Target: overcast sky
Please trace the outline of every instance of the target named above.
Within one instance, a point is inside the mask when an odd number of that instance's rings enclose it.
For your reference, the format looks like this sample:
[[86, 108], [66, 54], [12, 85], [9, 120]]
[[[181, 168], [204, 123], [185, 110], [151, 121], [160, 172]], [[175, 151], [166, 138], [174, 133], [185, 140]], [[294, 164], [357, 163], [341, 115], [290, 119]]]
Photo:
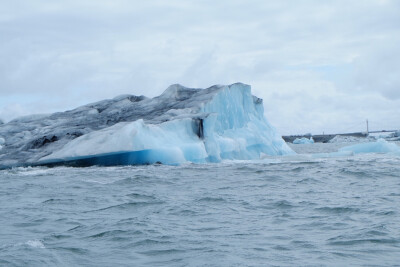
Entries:
[[124, 94], [155, 96], [163, 92], [170, 84], [179, 83], [188, 87], [208, 87], [215, 84], [247, 83], [251, 85], [253, 94], [263, 98], [266, 117], [282, 134], [365, 131], [365, 121], [368, 117], [371, 129], [400, 129], [400, 1], [393, 0], [333, 1], [238, 1], [234, 0], [224, 1], [207, 0], [203, 1], [125, 1], [121, 0], [71, 1], [13, 1], [0, 0], [0, 117], [4, 122], [21, 115], [61, 111], [91, 102]]

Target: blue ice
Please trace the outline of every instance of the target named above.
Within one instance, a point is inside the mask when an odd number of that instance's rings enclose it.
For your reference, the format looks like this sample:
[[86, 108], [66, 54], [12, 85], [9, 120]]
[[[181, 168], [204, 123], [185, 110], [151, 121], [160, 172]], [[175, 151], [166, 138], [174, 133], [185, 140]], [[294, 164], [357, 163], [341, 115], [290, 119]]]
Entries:
[[356, 154], [363, 153], [391, 153], [400, 154], [400, 147], [394, 143], [387, 142], [387, 141], [383, 139], [379, 139], [375, 142], [371, 142], [358, 144], [344, 147], [338, 150], [340, 152], [350, 151]]
[[262, 100], [252, 95], [250, 86], [238, 83], [227, 86], [219, 86], [197, 91], [179, 86], [174, 86], [167, 89], [156, 101], [165, 101], [170, 103], [185, 94], [191, 94], [191, 106], [180, 110], [171, 110], [166, 113], [173, 114], [166, 121], [159, 123], [149, 123], [141, 119], [131, 122], [122, 122], [106, 128], [88, 133], [73, 140], [60, 149], [42, 158], [40, 163], [74, 162], [83, 165], [150, 164], [158, 162], [165, 164], [178, 164], [186, 162], [219, 162], [225, 159], [238, 159], [242, 160], [259, 159], [265, 154], [273, 156], [278, 155], [294, 154], [276, 130], [265, 118]]

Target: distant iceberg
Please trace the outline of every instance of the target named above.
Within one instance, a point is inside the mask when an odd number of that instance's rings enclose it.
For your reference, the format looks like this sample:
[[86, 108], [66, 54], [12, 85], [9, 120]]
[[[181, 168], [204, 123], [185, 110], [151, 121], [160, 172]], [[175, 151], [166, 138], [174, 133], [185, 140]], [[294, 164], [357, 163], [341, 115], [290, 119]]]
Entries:
[[361, 137], [349, 136], [337, 135], [332, 139], [327, 142], [330, 143], [362, 143], [375, 141], [376, 139], [372, 137]]
[[341, 152], [347, 152], [351, 151], [355, 154], [366, 153], [390, 153], [399, 154], [400, 156], [400, 147], [394, 143], [387, 142], [387, 141], [383, 139], [379, 139], [375, 142], [372, 142], [357, 144], [349, 146], [343, 147], [338, 151]]
[[398, 131], [400, 130], [396, 131], [392, 133], [387, 136], [384, 136], [384, 139], [390, 141], [400, 141], [400, 131]]
[[313, 138], [311, 136], [309, 139], [305, 137], [301, 138], [296, 138], [293, 142], [293, 144], [313, 144], [314, 142]]
[[159, 162], [165, 164], [178, 164], [186, 162], [202, 163], [207, 162], [219, 162], [225, 159], [259, 159], [261, 155], [282, 155], [294, 153], [274, 128], [265, 120], [262, 99], [251, 95], [251, 86], [239, 83], [226, 86], [218, 85], [205, 89], [186, 88], [180, 85], [172, 85], [161, 95], [152, 99], [142, 96], [126, 95], [86, 105], [70, 111], [55, 113], [50, 115], [32, 116], [16, 119], [0, 126], [0, 134], [4, 139], [3, 149], [0, 150], [0, 167], [14, 166], [63, 164], [76, 166], [136, 164], [151, 164]]
[[340, 148], [337, 152], [321, 153], [315, 153], [310, 156], [313, 158], [327, 158], [346, 157], [353, 156], [357, 154], [377, 153], [394, 155], [395, 156], [400, 156], [400, 146], [396, 145], [395, 143], [389, 142], [384, 139], [378, 139], [377, 141], [360, 143]]

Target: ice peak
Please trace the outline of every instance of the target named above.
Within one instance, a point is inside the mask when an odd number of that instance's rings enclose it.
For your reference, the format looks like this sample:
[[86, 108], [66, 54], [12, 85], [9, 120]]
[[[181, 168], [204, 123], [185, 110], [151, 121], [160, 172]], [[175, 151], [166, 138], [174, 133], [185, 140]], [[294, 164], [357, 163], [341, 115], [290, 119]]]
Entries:
[[183, 100], [184, 100], [190, 97], [194, 94], [199, 91], [199, 89], [189, 88], [184, 86], [180, 84], [172, 84], [174, 85], [170, 85], [160, 96], [162, 98], [172, 98], [180, 101]]

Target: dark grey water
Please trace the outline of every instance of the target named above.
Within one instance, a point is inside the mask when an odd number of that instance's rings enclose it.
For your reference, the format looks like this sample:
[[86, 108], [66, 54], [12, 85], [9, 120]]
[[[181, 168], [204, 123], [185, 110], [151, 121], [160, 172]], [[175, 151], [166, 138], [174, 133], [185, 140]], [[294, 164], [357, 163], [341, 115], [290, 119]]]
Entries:
[[382, 154], [371, 154], [351, 157], [317, 159], [302, 155], [293, 157], [271, 158], [255, 162], [228, 162], [219, 164], [171, 166], [143, 166], [75, 168], [21, 168], [0, 171], [0, 266], [7, 266], [326, 266], [362, 265], [367, 266], [391, 266], [400, 264], [400, 158]]

